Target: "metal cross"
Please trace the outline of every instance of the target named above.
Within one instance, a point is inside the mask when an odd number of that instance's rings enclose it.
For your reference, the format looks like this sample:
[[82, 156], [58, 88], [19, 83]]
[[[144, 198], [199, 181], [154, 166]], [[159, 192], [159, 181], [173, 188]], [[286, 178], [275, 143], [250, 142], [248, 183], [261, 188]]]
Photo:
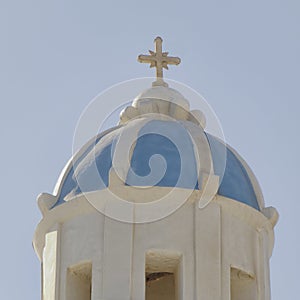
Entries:
[[138, 61], [142, 63], [150, 63], [150, 68], [155, 67], [156, 67], [156, 74], [157, 80], [152, 84], [157, 85], [167, 85], [163, 80], [163, 68], [168, 69], [168, 64], [176, 65], [180, 64], [181, 61], [179, 57], [172, 57], [168, 56], [168, 52], [162, 52], [162, 41], [163, 41], [161, 37], [156, 37], [154, 41], [155, 43], [155, 52], [150, 50], [149, 51], [150, 55], [139, 55], [138, 57]]

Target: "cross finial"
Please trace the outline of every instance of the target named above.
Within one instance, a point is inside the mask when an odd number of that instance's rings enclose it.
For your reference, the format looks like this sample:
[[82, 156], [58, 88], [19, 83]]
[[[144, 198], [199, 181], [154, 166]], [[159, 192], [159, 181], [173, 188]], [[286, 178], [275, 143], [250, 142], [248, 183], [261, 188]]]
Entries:
[[159, 85], [168, 86], [166, 85], [168, 84], [163, 81], [163, 68], [168, 69], [168, 64], [178, 65], [181, 61], [179, 57], [172, 57], [168, 56], [168, 52], [162, 52], [162, 41], [163, 41], [161, 37], [156, 37], [154, 41], [155, 43], [155, 52], [150, 50], [149, 51], [150, 55], [139, 55], [138, 57], [138, 61], [142, 63], [150, 63], [150, 68], [155, 67], [156, 69], [156, 74], [157, 80], [152, 84], [155, 85]]

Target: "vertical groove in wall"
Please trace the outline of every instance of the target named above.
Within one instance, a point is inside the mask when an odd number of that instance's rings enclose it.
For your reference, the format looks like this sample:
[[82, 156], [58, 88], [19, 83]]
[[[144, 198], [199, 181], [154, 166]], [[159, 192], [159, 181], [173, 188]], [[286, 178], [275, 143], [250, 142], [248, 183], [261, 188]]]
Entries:
[[267, 242], [268, 238], [268, 234], [267, 230], [264, 229], [264, 238], [263, 243], [264, 253], [265, 269], [264, 267], [265, 275], [265, 283], [266, 295], [266, 299], [269, 300], [271, 299], [271, 294], [270, 285], [271, 287], [270, 278], [270, 272], [269, 249], [269, 243]]
[[257, 240], [258, 246], [256, 252], [257, 258], [256, 262], [257, 262], [256, 268], [256, 272], [257, 290], [258, 300], [268, 300], [270, 299], [266, 299], [264, 295], [264, 286], [263, 274], [264, 270], [262, 269], [264, 268], [263, 263], [263, 250], [262, 252], [263, 246], [261, 233], [261, 229], [258, 229], [257, 232]]
[[103, 214], [102, 229], [101, 250], [100, 248], [101, 253], [100, 258], [101, 256], [100, 262], [101, 266], [101, 273], [100, 271], [101, 277], [101, 289], [99, 295], [101, 295], [101, 299], [103, 299], [104, 281], [104, 267], [105, 261], [104, 257], [105, 247], [105, 232], [106, 218], [107, 218], [105, 214], [105, 210], [104, 208]]
[[222, 234], [222, 230], [223, 226], [222, 224], [223, 220], [222, 209], [221, 205], [218, 205], [219, 209], [219, 260], [220, 264], [219, 277], [219, 300], [222, 300], [223, 281], [222, 279], [223, 267], [223, 247], [222, 242], [223, 244]]
[[198, 297], [197, 279], [198, 281], [197, 274], [198, 263], [196, 249], [197, 229], [196, 231], [197, 225], [196, 217], [197, 215], [196, 213], [198, 209], [199, 209], [198, 204], [199, 199], [196, 199], [194, 203], [193, 216], [193, 234], [194, 236], [193, 241], [193, 245], [194, 263], [194, 278], [193, 282], [194, 280], [193, 286], [194, 284], [194, 292], [193, 292], [195, 300], [199, 298]]
[[43, 273], [43, 262], [42, 260], [40, 267], [41, 267], [40, 270], [40, 276], [41, 282], [40, 280], [41, 284], [40, 282], [41, 286], [40, 284], [41, 288], [41, 299], [44, 300], [43, 297], [43, 291], [44, 293], [43, 288], [43, 280], [44, 282]]
[[136, 216], [136, 207], [135, 202], [134, 200], [133, 213], [132, 228], [132, 235], [131, 252], [131, 261], [130, 284], [130, 300], [134, 299], [133, 298], [134, 288], [133, 283], [134, 285], [134, 281], [133, 278], [135, 274], [134, 273], [134, 256], [135, 250], [134, 252], [135, 234], [135, 230], [136, 222], [135, 224]]
[[60, 300], [61, 288], [61, 283], [62, 267], [61, 260], [62, 242], [62, 232], [61, 234], [62, 228], [62, 223], [58, 223], [57, 228], [57, 243], [56, 256], [57, 254], [56, 261], [57, 266], [56, 269], [56, 282], [55, 286], [56, 286], [55, 298], [56, 300]]

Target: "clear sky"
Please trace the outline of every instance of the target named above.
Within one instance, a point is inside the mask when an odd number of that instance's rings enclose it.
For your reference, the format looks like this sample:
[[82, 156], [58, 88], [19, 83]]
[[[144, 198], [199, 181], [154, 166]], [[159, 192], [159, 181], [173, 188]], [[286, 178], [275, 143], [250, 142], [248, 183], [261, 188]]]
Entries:
[[0, 220], [1, 236], [1, 252], [0, 299], [40, 299], [40, 271], [39, 262], [31, 246], [31, 242], [35, 227], [41, 218], [35, 199], [40, 192], [51, 192], [61, 170], [72, 154], [72, 139], [75, 126], [82, 111], [92, 98], [105, 89], [121, 81], [155, 74], [147, 66], [136, 62], [137, 55], [153, 48], [153, 40], [158, 34], [164, 38], [164, 49], [182, 58], [182, 64], [177, 67], [171, 66], [167, 74], [169, 78], [185, 83], [201, 93], [214, 109], [221, 121], [227, 141], [243, 156], [255, 173], [263, 189], [266, 205], [276, 207], [281, 217], [275, 229], [276, 241], [271, 263], [272, 300], [297, 299], [300, 293], [299, 276], [300, 258], [299, 232], [300, 227], [298, 190], [299, 184], [299, 135], [300, 91], [299, 87], [300, 51], [300, 1], [287, 0], [167, 1], [101, 1], [55, 0], [49, 1], [27, 0], [1, 0], [0, 5], [0, 46], [1, 157], [2, 216]]

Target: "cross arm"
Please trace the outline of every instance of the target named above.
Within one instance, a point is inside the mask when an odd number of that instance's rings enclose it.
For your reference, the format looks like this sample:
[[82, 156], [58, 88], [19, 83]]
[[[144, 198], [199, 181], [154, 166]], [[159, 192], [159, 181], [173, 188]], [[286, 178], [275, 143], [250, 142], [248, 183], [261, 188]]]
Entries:
[[179, 57], [164, 57], [164, 60], [162, 60], [168, 64], [176, 65], [180, 64], [181, 61]]
[[146, 55], [139, 55], [138, 57], [138, 61], [142, 63], [151, 63], [157, 60], [156, 59], [154, 56]]

